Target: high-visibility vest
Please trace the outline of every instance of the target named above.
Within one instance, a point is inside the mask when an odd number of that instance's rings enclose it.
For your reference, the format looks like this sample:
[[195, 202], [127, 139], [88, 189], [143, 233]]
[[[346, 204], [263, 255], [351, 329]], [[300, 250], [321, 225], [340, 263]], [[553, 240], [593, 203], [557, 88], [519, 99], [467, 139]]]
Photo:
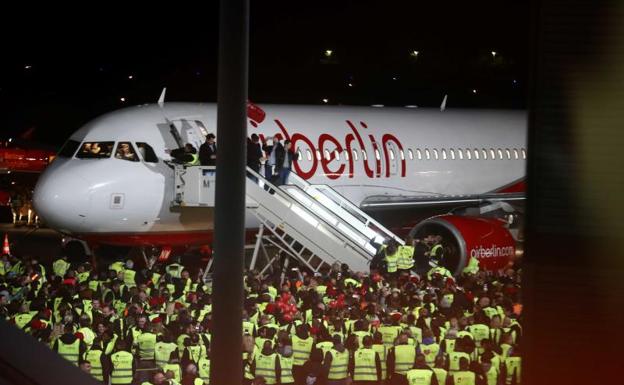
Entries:
[[87, 281], [90, 275], [90, 272], [87, 271], [87, 272], [78, 273], [77, 276], [77, 278], [79, 283], [83, 283], [83, 282]]
[[513, 377], [515, 373], [516, 376], [516, 383], [519, 384], [521, 383], [521, 357], [515, 356], [507, 357], [505, 361], [506, 374], [505, 383], [508, 385], [512, 383]]
[[80, 358], [80, 340], [76, 339], [72, 344], [65, 344], [59, 338], [57, 348], [57, 353], [67, 360], [73, 363], [77, 366]]
[[198, 365], [198, 374], [201, 379], [206, 383], [209, 383], [210, 379], [210, 360], [207, 358], [203, 357], [199, 360]]
[[293, 359], [293, 365], [302, 366], [309, 358], [314, 342], [312, 337], [308, 337], [307, 339], [302, 339], [295, 335], [292, 337]]
[[422, 329], [416, 326], [409, 326], [409, 329], [412, 335], [416, 340], [419, 344], [422, 343]]
[[430, 369], [410, 369], [406, 374], [407, 381], [409, 385], [431, 385], [432, 377], [436, 374]]
[[162, 368], [168, 363], [172, 352], [173, 352], [177, 349], [177, 345], [172, 342], [168, 343], [160, 341], [155, 344], [155, 360], [157, 365]]
[[455, 349], [456, 339], [444, 339], [445, 347], [445, 353], [450, 354], [448, 353], [454, 352]]
[[473, 324], [468, 327], [469, 330], [474, 337], [474, 341], [478, 347], [480, 345], [480, 341], [484, 339], [489, 338], [490, 331], [489, 327], [483, 324]]
[[487, 385], [497, 385], [499, 373], [498, 366], [492, 364], [488, 371], [485, 374], [487, 382]]
[[156, 334], [149, 332], [145, 332], [140, 334], [137, 341], [139, 357], [142, 360], [155, 360], [155, 356]]
[[444, 369], [435, 367], [436, 368], [432, 368], [435, 374], [439, 385], [445, 385], [448, 372]]
[[398, 251], [399, 256], [398, 257], [398, 269], [408, 270], [412, 268], [414, 264], [413, 256], [414, 252], [414, 247], [406, 245], [404, 246], [399, 246]]
[[191, 337], [187, 334], [181, 334], [177, 339], [177, 346], [180, 353], [184, 352], [185, 347], [184, 343], [186, 338], [187, 338]]
[[103, 370], [101, 362], [101, 357], [103, 353], [102, 350], [90, 350], [85, 354], [85, 359], [90, 362], [91, 366], [91, 370], [90, 374], [96, 379], [103, 382]]
[[395, 359], [395, 367], [394, 372], [400, 374], [405, 375], [409, 370], [413, 368], [415, 360], [416, 354], [416, 350], [414, 346], [406, 345], [398, 345], [394, 347]]
[[509, 357], [509, 353], [511, 350], [512, 346], [508, 344], [501, 344], [500, 346], [502, 353], [501, 357], [501, 361], [504, 363], [505, 362], [507, 357]]
[[[436, 244], [430, 249], [430, 253], [429, 255], [434, 258], [438, 258], [435, 256], [440, 249], [443, 253], [443, 247], [441, 244]], [[442, 253], [439, 259], [442, 259], [444, 255], [445, 254]]]
[[4, 276], [6, 273], [5, 263], [2, 261], [0, 261], [0, 276]]
[[[166, 273], [170, 275], [171, 277], [176, 278], [181, 278], [181, 273], [184, 268], [182, 265], [175, 263], [168, 265], [165, 268]], [[173, 293], [173, 291], [170, 292]]]
[[125, 265], [123, 262], [119, 261], [118, 261], [116, 262], [115, 262], [110, 265], [109, 266], [109, 270], [112, 270], [116, 272], [117, 273], [124, 270], [125, 269]]
[[157, 285], [159, 280], [161, 276], [161, 274], [155, 272], [151, 274], [153, 275], [152, 276], [151, 281], [155, 287]]
[[374, 349], [362, 348], [355, 351], [354, 356], [354, 372], [353, 381], [377, 381], [378, 379], [377, 375], [376, 362], [375, 358], [377, 354]]
[[166, 374], [170, 370], [173, 374], [173, 378], [178, 384], [181, 380], [182, 375], [182, 371], [180, 365], [176, 363], [167, 363], [163, 368], [163, 372]]
[[58, 259], [52, 264], [54, 274], [62, 278], [64, 277], [70, 265], [68, 262], [63, 259]]
[[459, 371], [460, 367], [459, 366], [459, 362], [460, 358], [464, 357], [465, 358], [470, 362], [471, 361], [470, 357], [467, 353], [463, 352], [451, 352], [448, 354], [449, 366], [449, 371], [451, 372], [455, 372]]
[[398, 268], [399, 254], [398, 249], [394, 254], [385, 256], [385, 260], [387, 265], [387, 271], [388, 273], [392, 273], [396, 272]]
[[189, 154], [192, 158], [192, 160], [185, 163], [185, 166], [196, 166], [200, 165], [199, 157], [197, 153], [189, 153], [188, 156]]
[[392, 346], [394, 343], [394, 341], [399, 334], [401, 330], [401, 326], [394, 326], [382, 325], [378, 330], [382, 335], [382, 339], [384, 344], [388, 347]]
[[374, 351], [378, 354], [381, 362], [382, 376], [382, 380], [385, 380], [387, 376], [387, 367], [386, 356], [387, 350], [385, 345], [383, 344], [373, 344], [372, 347]]
[[347, 378], [348, 374], [349, 352], [345, 350], [341, 352], [331, 348], [330, 352], [332, 359], [331, 365], [329, 369], [328, 380], [339, 380]]
[[316, 348], [321, 350], [323, 354], [323, 358], [327, 352], [331, 350], [334, 346], [333, 342], [329, 341], [323, 341], [316, 344]]
[[287, 384], [294, 383], [294, 378], [292, 372], [293, 360], [292, 356], [290, 357], [285, 357], [280, 355], [281, 378], [281, 384]]
[[125, 269], [123, 275], [123, 279], [124, 283], [128, 288], [135, 287], [136, 285], [135, 279], [136, 273], [136, 271], [131, 269]]
[[79, 329], [78, 328], [78, 332], [82, 333], [84, 338], [83, 339], [86, 345], [87, 349], [90, 349], [96, 336], [94, 332], [88, 327], [83, 327]]
[[254, 325], [252, 322], [248, 321], [243, 321], [242, 326], [243, 335], [247, 334], [246, 333], [253, 337], [254, 334]]
[[277, 381], [276, 374], [276, 360], [277, 354], [265, 355], [260, 352], [256, 355], [255, 360], [256, 364], [255, 367], [255, 371], [256, 377], [260, 376], [264, 376], [267, 385], [275, 384]]
[[476, 377], [474, 372], [468, 371], [458, 371], [452, 374], [454, 380], [454, 384], [457, 385], [475, 385], [476, 381]]
[[427, 365], [432, 366], [434, 365], [435, 361], [436, 358], [439, 352], [440, 348], [439, 344], [435, 343], [432, 344], [427, 345], [423, 345], [425, 344], [420, 345], [420, 349], [425, 358]]
[[[94, 292], [96, 292], [99, 286], [100, 282], [94, 279], [88, 282], [88, 288]], [[95, 293], [94, 294], [95, 296]]]
[[111, 355], [112, 370], [111, 377], [111, 384], [131, 384], [133, 380], [133, 358], [132, 354], [126, 351], [119, 351]]
[[365, 336], [370, 336], [370, 333], [365, 331], [354, 331], [352, 334], [356, 335], [358, 339], [358, 344], [359, 346], [363, 346], [363, 340]]
[[33, 318], [33, 315], [29, 313], [21, 313], [16, 315], [14, 319], [15, 321], [15, 326], [19, 328], [20, 329], [24, 329], [25, 326], [29, 323], [30, 323]]
[[189, 359], [195, 363], [197, 364], [200, 358], [204, 357], [207, 358], [207, 351], [205, 346], [201, 345], [193, 345], [186, 347], [186, 348], [189, 353]]

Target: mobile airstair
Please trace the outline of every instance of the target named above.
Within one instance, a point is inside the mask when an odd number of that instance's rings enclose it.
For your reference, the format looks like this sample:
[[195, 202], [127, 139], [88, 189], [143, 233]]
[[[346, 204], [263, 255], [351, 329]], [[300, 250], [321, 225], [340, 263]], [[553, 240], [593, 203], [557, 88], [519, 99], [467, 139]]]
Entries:
[[[326, 185], [313, 185], [291, 172], [288, 183], [278, 187], [267, 181], [263, 176], [248, 168], [246, 190], [247, 199], [246, 204], [247, 210], [259, 221], [259, 230], [250, 267], [254, 268], [260, 251], [268, 244], [286, 253], [313, 271], [318, 271], [325, 266], [330, 266], [336, 263], [347, 264], [353, 271], [368, 271], [370, 262], [378, 250], [374, 244], [380, 244], [390, 239], [396, 240], [399, 244], [403, 244], [402, 240], [361, 210], [332, 188]], [[172, 206], [197, 207], [214, 207], [214, 195], [216, 172], [214, 166], [197, 166], [187, 167], [175, 165], [175, 192]]]

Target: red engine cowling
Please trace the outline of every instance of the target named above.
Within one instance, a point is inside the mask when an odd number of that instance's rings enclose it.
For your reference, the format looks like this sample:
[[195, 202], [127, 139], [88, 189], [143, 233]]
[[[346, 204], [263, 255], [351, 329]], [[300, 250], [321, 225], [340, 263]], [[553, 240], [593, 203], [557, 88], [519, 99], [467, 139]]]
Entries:
[[516, 242], [506, 227], [504, 222], [498, 219], [477, 217], [450, 215], [443, 215], [427, 219], [419, 223], [410, 233], [414, 238], [422, 239], [429, 235], [438, 235], [442, 236], [445, 251], [443, 265], [456, 275], [460, 274], [471, 258], [477, 258], [481, 269], [486, 270], [496, 270], [504, 268], [516, 254]]

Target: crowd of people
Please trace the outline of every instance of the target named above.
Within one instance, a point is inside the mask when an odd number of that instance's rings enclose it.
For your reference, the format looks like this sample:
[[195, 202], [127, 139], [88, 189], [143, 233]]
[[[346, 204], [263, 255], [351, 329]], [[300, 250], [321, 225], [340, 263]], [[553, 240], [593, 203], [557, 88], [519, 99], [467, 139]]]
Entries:
[[[245, 303], [242, 311], [243, 361], [244, 372], [231, 376], [241, 376], [246, 384], [291, 384], [304, 385], [371, 384], [450, 385], [469, 384], [506, 385], [519, 383], [521, 375], [520, 271], [511, 267], [501, 272], [467, 271], [455, 278], [440, 266], [432, 267], [425, 274], [415, 272], [413, 250], [406, 246], [381, 246], [382, 261], [367, 272], [353, 272], [345, 265], [335, 265], [317, 273], [291, 267], [286, 270], [278, 262], [263, 275], [256, 271], [245, 272]], [[27, 256], [3, 255], [0, 264], [0, 315], [104, 384], [209, 384], [211, 354], [212, 324], [211, 283], [202, 281], [202, 271], [184, 267], [179, 258], [140, 267], [131, 260], [116, 262], [96, 268], [87, 262], [71, 263], [63, 256], [47, 265]]]

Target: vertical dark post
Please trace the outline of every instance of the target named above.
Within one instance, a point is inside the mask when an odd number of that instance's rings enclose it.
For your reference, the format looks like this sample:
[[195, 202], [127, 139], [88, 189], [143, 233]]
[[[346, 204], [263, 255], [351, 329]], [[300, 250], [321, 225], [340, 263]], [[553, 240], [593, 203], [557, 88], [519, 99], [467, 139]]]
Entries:
[[219, 155], [217, 161], [214, 244], [215, 248], [213, 291], [213, 332], [211, 351], [211, 383], [216, 385], [227, 384], [242, 384], [242, 331], [244, 238], [246, 163], [246, 110], [248, 75], [248, 36], [249, 0], [221, 0], [220, 7], [217, 132], [219, 142]]

